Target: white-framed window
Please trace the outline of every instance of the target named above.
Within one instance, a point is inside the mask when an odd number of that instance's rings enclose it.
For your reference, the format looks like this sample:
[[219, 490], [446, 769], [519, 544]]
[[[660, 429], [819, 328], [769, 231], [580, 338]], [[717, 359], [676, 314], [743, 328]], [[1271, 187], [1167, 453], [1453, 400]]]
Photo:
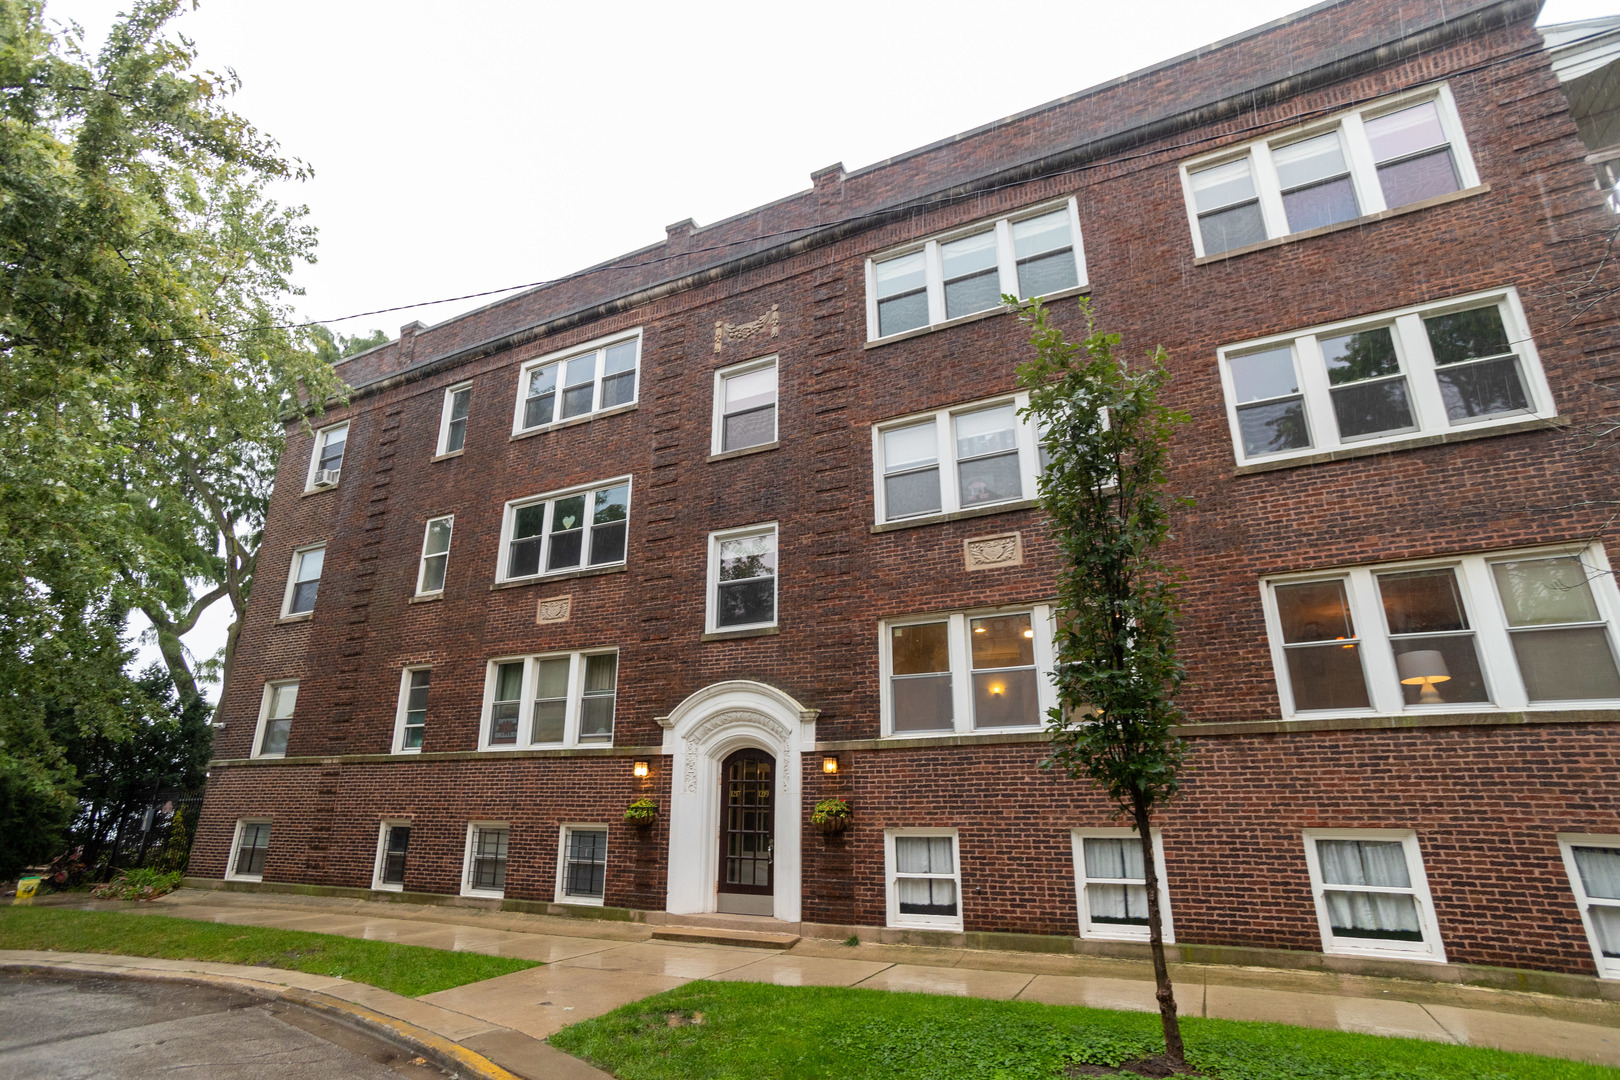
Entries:
[[556, 902], [569, 904], [600, 905], [604, 903], [608, 837], [608, 826], [604, 824], [580, 824], [564, 823], [560, 829]]
[[1038, 433], [1018, 412], [1029, 404], [1025, 393], [887, 420], [873, 427], [875, 513], [877, 524], [930, 517], [1034, 499], [1041, 463]]
[[[1086, 938], [1121, 940], [1149, 940], [1145, 866], [1138, 832], [1129, 828], [1072, 829], [1072, 837], [1080, 936]], [[1160, 832], [1152, 829], [1155, 868], [1157, 879], [1164, 942], [1174, 943], [1170, 903]]]
[[1328, 954], [1363, 955], [1442, 962], [1446, 961], [1415, 831], [1377, 828], [1344, 830], [1305, 830], [1303, 840], [1324, 950]]
[[299, 689], [299, 682], [295, 680], [271, 681], [265, 684], [251, 757], [280, 757], [285, 755]]
[[468, 824], [461, 895], [483, 897], [502, 897], [504, 893], [508, 857], [509, 825], [503, 822], [472, 822]]
[[445, 389], [438, 440], [436, 446], [436, 456], [443, 456], [461, 452], [464, 448], [469, 412], [472, 383], [466, 383]]
[[542, 746], [611, 745], [616, 702], [617, 652], [610, 649], [504, 658], [489, 661], [480, 749], [497, 750]]
[[1414, 306], [1221, 348], [1218, 352], [1232, 438], [1238, 464], [1298, 457], [1366, 444], [1398, 443], [1462, 428], [1483, 428], [1557, 413], [1515, 289], [1509, 288]]
[[1229, 147], [1181, 164], [1183, 191], [1197, 256], [1207, 256], [1355, 219], [1477, 186], [1480, 182], [1449, 87], [1443, 83], [1387, 98], [1237, 147]]
[[718, 454], [776, 443], [778, 436], [778, 357], [773, 356], [748, 361], [717, 370], [715, 376], [711, 453]]
[[1620, 836], [1562, 833], [1557, 837], [1564, 863], [1600, 977], [1613, 979], [1620, 978]]
[[948, 828], [895, 828], [885, 830], [885, 854], [887, 909], [887, 926], [962, 931], [961, 878], [957, 830]]
[[964, 612], [935, 613], [883, 620], [880, 624], [881, 715], [883, 736], [918, 736], [1042, 728], [1048, 710], [1056, 706], [1056, 693], [1048, 674], [1053, 668], [1051, 609], [1046, 604]]
[[267, 819], [244, 819], [237, 822], [232, 844], [230, 861], [225, 876], [226, 880], [261, 881], [271, 833], [271, 821]]
[[596, 484], [507, 502], [504, 516], [499, 581], [533, 578], [585, 568], [618, 564], [625, 562], [630, 504], [631, 478], [627, 476]]
[[1051, 295], [1088, 284], [1076, 198], [1072, 197], [1025, 209], [998, 219], [980, 222], [873, 256], [866, 262], [868, 340], [876, 340], [1000, 307], [1003, 293], [1025, 298]]
[[406, 865], [411, 828], [411, 820], [385, 820], [380, 823], [378, 845], [374, 869], [373, 889], [383, 891], [403, 891]]
[[637, 402], [639, 360], [643, 336], [639, 328], [527, 361], [520, 368], [513, 434], [534, 431]]
[[325, 542], [295, 549], [292, 556], [282, 609], [282, 618], [311, 614], [314, 608], [324, 565]]
[[778, 530], [775, 522], [710, 533], [709, 537], [707, 627], [709, 633], [770, 627], [776, 625], [778, 618]]
[[429, 666], [406, 667], [402, 672], [400, 697], [397, 709], [394, 745], [394, 753], [420, 751], [423, 746], [432, 670]]
[[416, 596], [427, 596], [441, 593], [444, 587], [454, 519], [453, 514], [427, 520], [416, 591]]
[[1600, 545], [1441, 558], [1275, 577], [1261, 583], [1283, 715], [1483, 711], [1620, 706], [1620, 671], [1616, 649], [1620, 596]]
[[313, 449], [306, 482], [306, 492], [335, 486], [339, 481], [345, 452], [349, 421], [345, 421], [316, 430]]

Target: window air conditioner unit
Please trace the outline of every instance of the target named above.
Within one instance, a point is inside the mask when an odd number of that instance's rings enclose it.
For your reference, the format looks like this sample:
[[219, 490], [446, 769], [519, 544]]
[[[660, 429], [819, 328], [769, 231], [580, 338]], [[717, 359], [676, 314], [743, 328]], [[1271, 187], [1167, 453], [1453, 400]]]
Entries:
[[324, 470], [315, 470], [312, 487], [324, 487], [336, 485], [339, 481], [341, 470], [337, 469]]

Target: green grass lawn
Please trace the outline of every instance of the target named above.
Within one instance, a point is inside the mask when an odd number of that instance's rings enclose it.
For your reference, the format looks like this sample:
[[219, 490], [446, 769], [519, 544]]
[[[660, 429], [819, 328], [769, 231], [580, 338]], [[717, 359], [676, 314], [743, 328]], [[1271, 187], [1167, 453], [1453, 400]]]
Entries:
[[271, 967], [346, 978], [412, 997], [538, 966], [534, 961], [444, 950], [308, 932], [222, 924], [162, 916], [13, 906], [0, 908], [0, 949], [50, 950], [198, 960]]
[[[1114, 1065], [1162, 1050], [1157, 1015], [1072, 1007], [856, 989], [783, 987], [752, 983], [695, 982], [563, 1029], [548, 1041], [612, 1072], [621, 1080], [792, 1080], [834, 1077], [844, 1080], [1053, 1080], [1071, 1064]], [[1261, 1023], [1189, 1018], [1182, 1021], [1189, 1061], [1205, 1075], [1222, 1080], [1620, 1080], [1620, 1070], [1489, 1049]]]

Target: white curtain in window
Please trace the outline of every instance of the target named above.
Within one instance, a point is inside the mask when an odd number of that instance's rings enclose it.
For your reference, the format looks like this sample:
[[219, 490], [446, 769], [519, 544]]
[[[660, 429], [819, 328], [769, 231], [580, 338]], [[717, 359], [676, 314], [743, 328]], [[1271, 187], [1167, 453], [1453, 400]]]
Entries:
[[1620, 848], [1574, 847], [1573, 852], [1586, 894], [1591, 898], [1620, 899]]
[[933, 908], [954, 908], [956, 899], [956, 889], [954, 881], [939, 879], [900, 878], [897, 882], [898, 898], [903, 910], [914, 907]]
[[1086, 877], [1090, 879], [1131, 879], [1145, 881], [1145, 871], [1140, 839], [1132, 838], [1087, 838], [1083, 840]]
[[1609, 958], [1620, 958], [1620, 908], [1604, 905], [1591, 905], [1590, 912], [1602, 954]]
[[1087, 897], [1090, 916], [1094, 921], [1127, 922], [1146, 922], [1148, 915], [1146, 890], [1144, 886], [1111, 884], [1092, 884], [1087, 886]]
[[1335, 931], [1353, 931], [1397, 933], [1404, 935], [1421, 934], [1414, 897], [1408, 895], [1329, 891], [1326, 895], [1331, 925]]
[[895, 837], [897, 871], [902, 874], [950, 874], [954, 872], [951, 837]]
[[1324, 883], [1331, 885], [1358, 885], [1382, 887], [1409, 888], [1411, 884], [1403, 844], [1397, 841], [1324, 840], [1316, 841]]

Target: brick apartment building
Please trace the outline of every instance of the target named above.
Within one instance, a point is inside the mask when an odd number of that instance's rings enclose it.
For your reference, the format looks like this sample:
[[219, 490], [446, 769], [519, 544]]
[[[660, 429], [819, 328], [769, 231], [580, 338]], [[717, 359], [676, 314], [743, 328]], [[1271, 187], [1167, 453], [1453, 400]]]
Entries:
[[[190, 871], [233, 888], [325, 887], [408, 899], [665, 921], [776, 920], [809, 935], [971, 940], [1130, 955], [1145, 937], [1141, 862], [1095, 792], [1041, 770], [1056, 563], [1035, 493], [1040, 440], [1016, 414], [1028, 331], [998, 303], [1001, 292], [1048, 296], [1078, 333], [1073, 297], [1085, 294], [1133, 355], [1161, 343], [1170, 353], [1172, 402], [1192, 414], [1174, 446], [1175, 486], [1197, 503], [1179, 516], [1172, 558], [1185, 568], [1185, 706], [1195, 769], [1157, 839], [1172, 934], [1184, 956], [1433, 973], [1465, 965], [1620, 978], [1620, 601], [1604, 544], [1617, 490], [1611, 445], [1587, 433], [1615, 408], [1617, 328], [1597, 293], [1615, 219], [1595, 178], [1614, 159], [1620, 20], [1536, 29], [1537, 0], [1343, 0], [855, 172], [819, 170], [809, 190], [706, 227], [677, 222], [662, 242], [345, 360], [352, 401], [288, 435]], [[854, 805], [847, 832], [811, 828], [811, 807], [834, 794]], [[660, 803], [651, 827], [627, 825], [623, 810], [641, 795]]]

